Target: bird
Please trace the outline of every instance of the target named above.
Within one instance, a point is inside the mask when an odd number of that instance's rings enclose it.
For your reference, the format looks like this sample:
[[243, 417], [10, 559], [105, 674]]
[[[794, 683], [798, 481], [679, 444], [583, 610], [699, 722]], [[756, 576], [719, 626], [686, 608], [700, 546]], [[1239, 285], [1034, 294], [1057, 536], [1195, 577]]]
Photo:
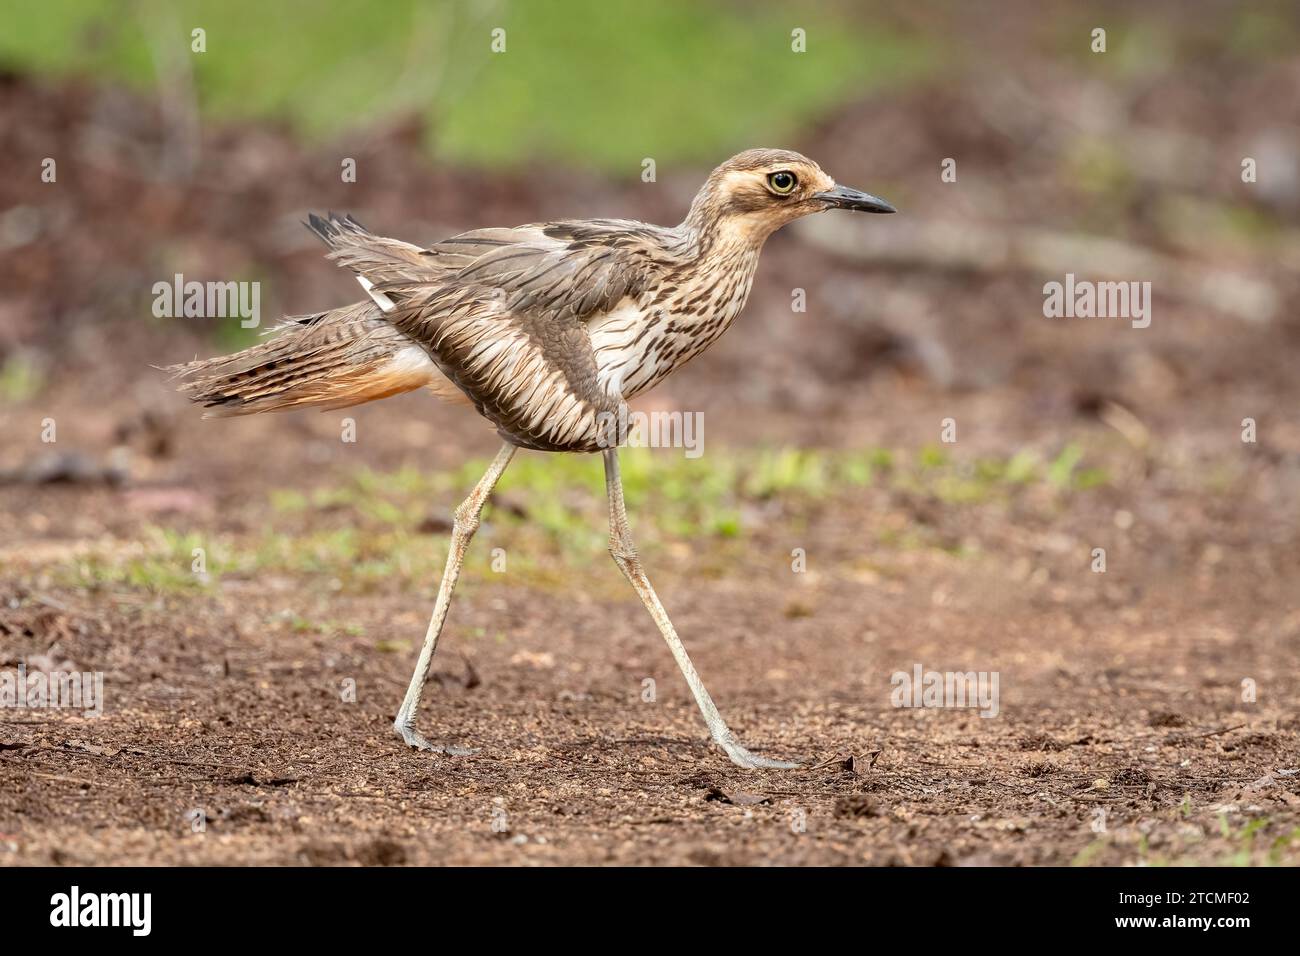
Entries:
[[798, 767], [797, 763], [754, 754], [730, 731], [694, 666], [637, 554], [624, 500], [613, 421], [626, 421], [627, 403], [703, 352], [726, 331], [745, 306], [763, 244], [774, 231], [795, 219], [833, 209], [892, 214], [895, 208], [879, 197], [837, 183], [816, 162], [792, 150], [756, 147], [733, 156], [712, 170], [679, 225], [668, 227], [621, 219], [564, 220], [470, 230], [424, 247], [371, 233], [350, 215], [310, 215], [305, 225], [328, 246], [327, 257], [352, 273], [367, 295], [355, 304], [284, 320], [265, 341], [237, 353], [171, 366], [183, 395], [207, 408], [206, 418], [305, 408], [338, 409], [425, 387], [444, 399], [468, 403], [495, 428], [504, 443], [480, 480], [454, 512], [448, 558], [416, 667], [393, 724], [396, 734], [411, 748], [459, 755], [473, 751], [428, 740], [416, 727], [416, 716], [466, 553], [492, 491], [518, 449], [603, 455], [609, 514], [609, 551], [664, 637], [702, 714], [712, 739], [733, 763], [747, 769]]

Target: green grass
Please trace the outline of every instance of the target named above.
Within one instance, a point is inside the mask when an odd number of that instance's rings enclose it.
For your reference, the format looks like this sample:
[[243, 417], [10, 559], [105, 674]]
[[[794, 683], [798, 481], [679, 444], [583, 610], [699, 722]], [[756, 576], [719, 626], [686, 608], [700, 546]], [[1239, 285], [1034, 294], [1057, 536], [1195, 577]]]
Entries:
[[[790, 448], [719, 451], [695, 460], [662, 450], [624, 449], [620, 459], [627, 503], [639, 545], [648, 552], [679, 541], [699, 545], [704, 574], [712, 557], [726, 555], [746, 537], [745, 511], [769, 502], [779, 504], [778, 518], [789, 527], [802, 527], [819, 507], [875, 486], [935, 500], [946, 507], [978, 507], [1002, 503], [1033, 486], [1055, 497], [1084, 492], [1107, 480], [1102, 471], [1080, 467], [1084, 456], [1078, 445], [1068, 445], [1052, 459], [1024, 450], [1006, 459], [955, 461], [938, 445], [905, 454], [879, 449], [832, 451]], [[270, 521], [256, 534], [207, 536], [163, 528], [146, 529], [142, 548], [79, 559], [62, 569], [62, 580], [74, 585], [172, 592], [207, 588], [222, 575], [286, 574], [334, 580], [356, 592], [436, 581], [446, 556], [446, 534], [419, 530], [430, 515], [444, 519], [486, 468], [486, 461], [472, 461], [456, 469], [428, 474], [409, 467], [385, 473], [363, 468], [342, 483], [312, 490], [284, 489], [269, 493]], [[485, 515], [488, 526], [466, 568], [467, 581], [492, 579], [491, 548], [505, 546], [511, 578], [543, 587], [560, 581], [565, 568], [602, 558], [608, 541], [602, 460], [597, 456], [520, 454], [512, 463]], [[880, 530], [877, 543], [888, 549], [953, 548], [917, 532], [894, 534]], [[193, 548], [205, 548], [206, 575], [192, 573]]]
[[1108, 483], [1109, 477], [1101, 468], [1079, 468], [1084, 454], [1077, 444], [1068, 444], [1053, 458], [1048, 460], [1031, 450], [1023, 450], [1007, 459], [980, 458], [970, 462], [955, 462], [938, 446], [928, 446], [921, 449], [913, 466], [894, 470], [894, 485], [898, 488], [934, 498], [946, 505], [973, 505], [1007, 497], [1023, 486], [1042, 484], [1061, 494], [1085, 491]]
[[365, 632], [365, 628], [361, 625], [349, 622], [330, 620], [315, 621], [298, 615], [288, 615], [287, 622], [290, 630], [295, 633], [328, 634], [342, 633], [351, 636], [362, 636]]
[[[140, 547], [123, 553], [97, 553], [58, 569], [56, 578], [61, 584], [92, 589], [120, 588], [158, 593], [185, 593], [204, 590], [230, 565], [225, 548], [212, 548], [212, 542], [200, 534], [150, 526], [140, 536]], [[203, 549], [202, 564], [196, 565], [195, 549]], [[202, 566], [202, 572], [196, 571], [196, 566]]]
[[[1147, 834], [1139, 835], [1135, 848], [1119, 847], [1107, 836], [1093, 840], [1077, 853], [1069, 865], [1081, 867], [1093, 865], [1107, 848], [1120, 849], [1126, 854], [1135, 853], [1137, 863], [1151, 867], [1218, 866], [1231, 867], [1295, 865], [1295, 847], [1300, 846], [1300, 826], [1283, 829], [1270, 839], [1267, 833], [1280, 829], [1276, 822], [1264, 816], [1243, 820], [1234, 828], [1227, 813], [1219, 813], [1213, 827], [1220, 842], [1211, 842], [1211, 836], [1183, 838], [1181, 848], [1171, 854], [1152, 854]], [[1178, 810], [1184, 820], [1191, 816], [1190, 798], [1185, 798]]]
[[[374, 125], [391, 116], [413, 112], [427, 119], [429, 144], [439, 157], [502, 167], [548, 158], [639, 175], [641, 159], [712, 164], [741, 147], [788, 144], [797, 133], [849, 98], [929, 72], [940, 58], [931, 45], [860, 17], [848, 22], [836, 4], [796, 13], [778, 4], [711, 5], [687, 1], [538, 0], [514, 4], [349, 0], [329, 4], [147, 0], [128, 5], [108, 0], [45, 0], [38, 4], [8, 4], [0, 37], [0, 63], [41, 72], [86, 74], [148, 88], [191, 68], [201, 107], [210, 116], [286, 120], [309, 136], [330, 136]], [[191, 29], [206, 29], [206, 53], [191, 53]], [[791, 52], [791, 29], [807, 31], [807, 53]], [[491, 30], [506, 29], [506, 52], [491, 52]]]

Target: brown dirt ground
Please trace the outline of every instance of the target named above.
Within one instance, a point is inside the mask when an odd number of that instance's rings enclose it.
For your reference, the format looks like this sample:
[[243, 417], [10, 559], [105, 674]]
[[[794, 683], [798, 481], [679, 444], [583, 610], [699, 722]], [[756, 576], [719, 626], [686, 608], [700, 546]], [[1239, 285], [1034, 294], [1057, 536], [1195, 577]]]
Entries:
[[[40, 571], [86, 541], [127, 545], [158, 517], [157, 490], [183, 488], [207, 504], [170, 520], [216, 531], [273, 525], [264, 487], [327, 485], [352, 467], [337, 454], [307, 477], [276, 454], [305, 430], [332, 431], [332, 420], [278, 418], [190, 427], [179, 439], [168, 480], [143, 488], [24, 487], [8, 499], [1, 627], [7, 663], [42, 657], [106, 673], [108, 712], [97, 720], [48, 713], [0, 715], [0, 859], [16, 863], [1029, 863], [1270, 860], [1295, 862], [1297, 717], [1294, 529], [1280, 535], [1264, 508], [1152, 478], [1060, 498], [1027, 490], [1006, 501], [946, 508], [889, 487], [757, 515], [739, 543], [662, 539], [645, 554], [669, 609], [733, 727], [756, 750], [807, 760], [808, 770], [744, 773], [707, 746], [698, 716], [653, 626], [609, 561], [577, 562], [559, 583], [485, 573], [490, 548], [527, 549], [524, 525], [487, 520], [476, 545], [420, 720], [428, 734], [481, 749], [467, 758], [407, 752], [389, 730], [436, 585], [359, 588], [308, 575], [264, 571], [193, 597], [65, 586]], [[891, 708], [889, 675], [917, 663], [943, 670], [998, 670], [1002, 695], [999, 716], [983, 720], [970, 711]], [[422, 415], [455, 428], [454, 411], [407, 397], [363, 411], [358, 427]], [[400, 434], [359, 444], [372, 468], [417, 449], [447, 460]], [[917, 549], [879, 543], [871, 529], [921, 527], [933, 542]], [[1262, 465], [1240, 480], [1261, 499], [1278, 466]], [[1089, 546], [1100, 539], [1109, 549], [1106, 575], [1088, 571]], [[464, 445], [487, 454], [492, 442], [469, 422]], [[790, 546], [807, 548], [809, 573], [790, 573]], [[84, 407], [75, 414], [80, 429], [114, 412]], [[1242, 703], [1240, 682], [1255, 679], [1259, 701]], [[191, 833], [186, 813], [203, 812], [207, 832]], [[642, 702], [643, 679], [656, 680], [657, 703]], [[599, 487], [590, 487], [590, 518], [600, 523]], [[288, 618], [337, 622], [301, 631]], [[339, 688], [355, 679], [356, 703], [344, 702]], [[956, 539], [977, 550], [959, 557], [945, 543]], [[446, 514], [454, 495], [430, 505]]]
[[[479, 749], [464, 758], [407, 752], [390, 731], [436, 586], [445, 531], [412, 529], [429, 567], [377, 581], [268, 563], [189, 590], [117, 582], [90, 586], [73, 573], [89, 553], [126, 554], [158, 526], [235, 542], [373, 522], [351, 507], [287, 517], [269, 503], [275, 489], [337, 489], [363, 469], [444, 472], [494, 451], [491, 433], [460, 411], [414, 395], [357, 410], [358, 444], [338, 442], [338, 416], [293, 416], [201, 424], [150, 367], [215, 350], [209, 330], [140, 323], [152, 281], [175, 272], [272, 276], [270, 310], [310, 311], [351, 289], [292, 225], [305, 209], [334, 205], [401, 236], [563, 215], [672, 216], [692, 175], [652, 200], [636, 188], [532, 182], [428, 168], [400, 127], [371, 142], [384, 182], [340, 195], [332, 152], [310, 153], [268, 129], [209, 131], [198, 187], [142, 177], [127, 152], [150, 147], [157, 122], [121, 93], [0, 82], [0, 120], [22, 135], [0, 160], [0, 200], [38, 210], [36, 239], [0, 264], [0, 348], [33, 350], [49, 382], [39, 393], [0, 407], [0, 470], [18, 479], [0, 488], [0, 668], [30, 661], [106, 673], [105, 716], [0, 711], [0, 863], [982, 864], [1300, 863], [1300, 557], [1300, 441], [1294, 284], [1278, 321], [1250, 324], [1159, 299], [1157, 323], [1140, 334], [1041, 320], [1041, 278], [826, 263], [792, 235], [773, 240], [747, 315], [717, 347], [655, 394], [657, 406], [705, 410], [709, 450], [890, 448], [913, 458], [950, 414], [961, 422], [950, 477], [1030, 448], [1049, 460], [1073, 442], [1107, 481], [1067, 493], [1038, 481], [961, 501], [884, 476], [864, 487], [745, 501], [739, 537], [659, 531], [653, 510], [632, 516], [653, 579], [725, 716], [752, 749], [806, 761], [799, 771], [744, 773], [707, 745], [701, 721], [654, 626], [594, 539], [589, 558], [535, 537], [523, 522], [490, 510], [473, 550], [419, 719], [428, 735]], [[961, 98], [929, 114], [914, 102], [868, 101], [827, 128], [852, 129], [855, 114], [909, 133], [891, 154], [832, 135], [801, 146], [842, 166], [882, 164], [921, 218], [948, 206], [926, 189], [951, 115], [974, 115]], [[923, 667], [1000, 673], [1000, 713], [891, 707], [891, 674]], [[131, 450], [125, 485], [25, 480], [45, 416], [59, 421], [59, 444], [98, 462]], [[97, 144], [82, 174], [35, 202], [14, 183], [54, 143]], [[968, 129], [967, 154], [1007, 167], [1005, 130], [985, 142]], [[1257, 101], [1247, 76], [1213, 102], [1235, 117]], [[603, 522], [599, 484], [567, 489], [595, 529]], [[430, 515], [447, 515], [463, 490], [447, 485], [427, 502]], [[517, 574], [487, 569], [492, 547], [524, 559]], [[810, 288], [809, 315], [790, 315], [791, 287]], [[1243, 446], [1239, 421], [1258, 417], [1261, 442]], [[1156, 87], [1130, 105], [1139, 116], [1167, 93]], [[807, 549], [808, 573], [790, 573], [793, 547]], [[1090, 571], [1091, 548], [1107, 548], [1107, 573]], [[935, 381], [936, 349], [957, 375]]]

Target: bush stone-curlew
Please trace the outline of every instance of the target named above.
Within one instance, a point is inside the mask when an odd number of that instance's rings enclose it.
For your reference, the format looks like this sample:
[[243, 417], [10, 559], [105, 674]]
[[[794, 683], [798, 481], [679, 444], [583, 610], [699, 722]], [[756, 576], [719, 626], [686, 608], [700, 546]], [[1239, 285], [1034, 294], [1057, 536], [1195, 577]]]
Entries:
[[705, 717], [712, 738], [736, 764], [751, 769], [795, 766], [753, 754], [732, 736], [700, 678], [636, 555], [624, 504], [617, 449], [607, 424], [625, 414], [625, 404], [698, 355], [727, 330], [746, 302], [761, 248], [770, 233], [796, 218], [834, 208], [883, 213], [895, 211], [880, 198], [836, 184], [816, 163], [792, 151], [753, 148], [718, 166], [697, 194], [684, 221], [673, 228], [613, 219], [561, 221], [469, 231], [425, 248], [371, 234], [350, 217], [310, 218], [308, 226], [328, 244], [331, 258], [354, 273], [369, 298], [342, 308], [287, 320], [273, 339], [238, 353], [174, 367], [186, 380], [180, 390], [218, 417], [306, 407], [340, 408], [423, 387], [449, 398], [467, 400], [495, 426], [505, 443], [482, 478], [455, 512], [449, 557], [414, 675], [396, 718], [395, 730], [411, 747], [455, 753], [456, 749], [432, 744], [415, 729], [416, 714], [468, 544], [478, 527], [481, 510], [517, 448], [603, 454], [610, 515], [610, 553], [655, 620]]

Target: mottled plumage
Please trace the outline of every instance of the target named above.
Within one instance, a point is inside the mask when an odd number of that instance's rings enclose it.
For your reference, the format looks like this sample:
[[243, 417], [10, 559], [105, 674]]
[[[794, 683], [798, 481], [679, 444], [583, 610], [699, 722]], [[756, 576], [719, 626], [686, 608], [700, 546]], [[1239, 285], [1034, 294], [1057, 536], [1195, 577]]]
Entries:
[[775, 229], [796, 218], [835, 207], [892, 213], [883, 200], [837, 185], [814, 162], [790, 150], [754, 149], [732, 158], [711, 173], [682, 223], [672, 228], [615, 219], [575, 220], [473, 230], [425, 247], [371, 234], [352, 217], [309, 217], [308, 225], [329, 247], [329, 256], [356, 276], [370, 298], [330, 312], [288, 320], [271, 340], [235, 355], [177, 366], [184, 393], [220, 416], [312, 406], [334, 409], [422, 387], [467, 400], [494, 425], [507, 444], [472, 495], [458, 510], [451, 555], [415, 678], [397, 720], [398, 733], [412, 746], [430, 746], [413, 728], [414, 715], [463, 555], [483, 504], [517, 446], [547, 451], [604, 452], [611, 509], [611, 552], [654, 615], [691, 685], [715, 739], [735, 761], [747, 766], [778, 765], [745, 752], [722, 723], [636, 559], [623, 509], [615, 448], [610, 448], [607, 424], [626, 403], [699, 354], [726, 331], [746, 303], [762, 244]]
[[[664, 227], [626, 220], [575, 220], [473, 230], [425, 247], [371, 234], [352, 217], [309, 218], [309, 227], [328, 244], [330, 257], [357, 276], [372, 297], [368, 301], [286, 323], [277, 338], [237, 355], [177, 367], [190, 380], [181, 390], [222, 416], [315, 405], [334, 409], [427, 385], [446, 397], [461, 393], [514, 445], [550, 451], [598, 451], [602, 446], [601, 413], [617, 413], [620, 404], [649, 389], [704, 350], [724, 332], [745, 305], [763, 240], [787, 220], [828, 206], [810, 197], [835, 185], [813, 162], [792, 152], [764, 149], [744, 152], [713, 172], [680, 225]], [[790, 197], [776, 197], [762, 176], [777, 168], [792, 170], [801, 185]]]

